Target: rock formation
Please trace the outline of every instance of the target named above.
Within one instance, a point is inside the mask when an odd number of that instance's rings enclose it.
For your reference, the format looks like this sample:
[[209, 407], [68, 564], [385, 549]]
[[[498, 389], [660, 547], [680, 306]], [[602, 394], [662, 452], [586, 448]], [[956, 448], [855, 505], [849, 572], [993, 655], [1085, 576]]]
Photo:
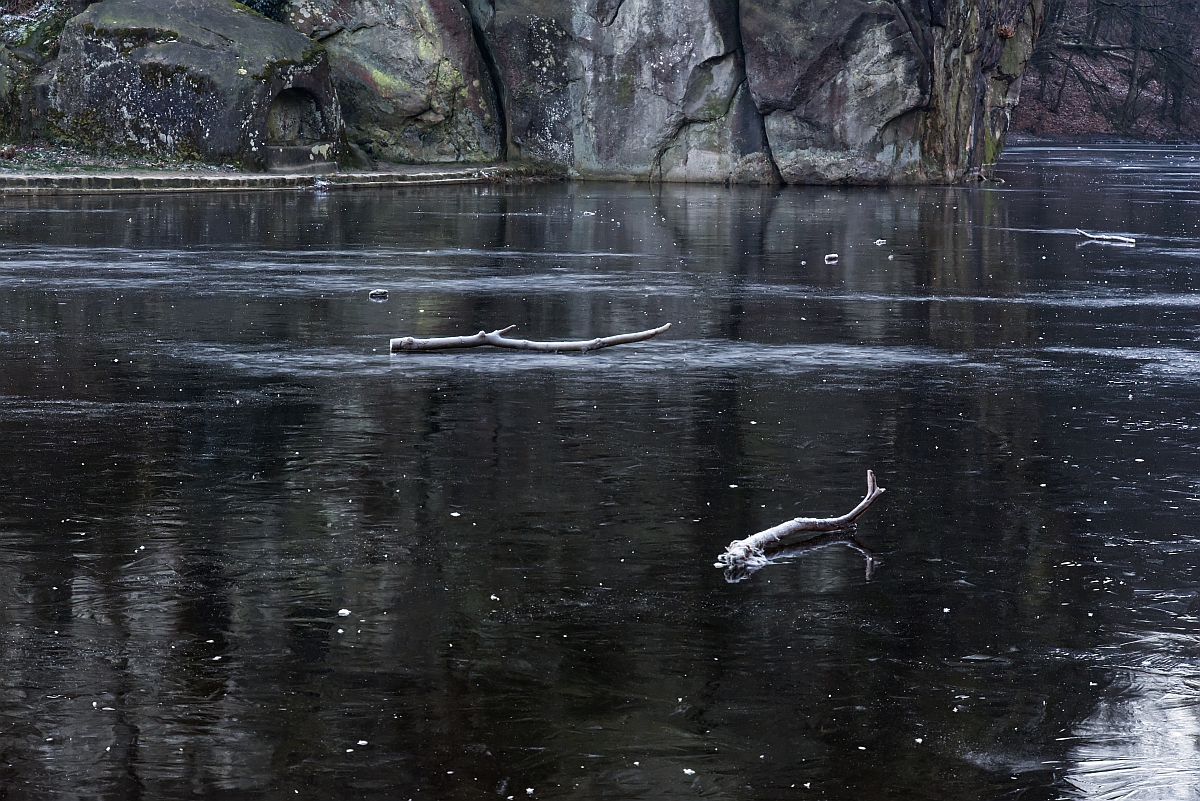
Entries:
[[334, 80], [346, 122], [348, 139], [378, 160], [416, 163], [493, 161], [500, 157], [503, 131], [492, 80], [476, 46], [471, 20], [460, 0], [298, 0], [291, 5], [287, 20], [298, 30], [322, 43], [327, 48]]
[[324, 50], [319, 44], [230, 0], [103, 0], [68, 21], [62, 31], [56, 68], [47, 77], [42, 123], [59, 136], [90, 144], [142, 151], [161, 150], [208, 160], [237, 160], [249, 167], [265, 167], [269, 148], [309, 147], [324, 160], [337, 148], [342, 136], [342, 121]]
[[493, 6], [474, 0], [468, 4], [500, 73], [511, 153], [555, 163], [580, 176], [747, 182], [772, 180], [777, 175], [788, 183], [898, 183], [960, 181], [981, 174], [996, 158], [1040, 21], [1042, 0], [757, 0], [497, 0]]
[[[269, 105], [287, 88], [304, 92], [317, 116], [297, 107], [291, 118], [309, 118], [324, 138], [335, 137], [341, 123], [330, 82], [335, 85], [349, 140], [377, 159], [407, 162], [522, 160], [545, 164], [582, 178], [753, 183], [880, 184], [957, 182], [986, 176], [999, 153], [1042, 16], [1044, 0], [292, 0], [284, 19], [308, 40], [227, 0], [103, 0], [67, 23], [45, 97], [54, 132], [88, 141], [192, 151], [203, 158], [227, 158], [236, 151], [247, 165], [268, 134]], [[0, 90], [12, 85], [13, 57], [0, 52]]]

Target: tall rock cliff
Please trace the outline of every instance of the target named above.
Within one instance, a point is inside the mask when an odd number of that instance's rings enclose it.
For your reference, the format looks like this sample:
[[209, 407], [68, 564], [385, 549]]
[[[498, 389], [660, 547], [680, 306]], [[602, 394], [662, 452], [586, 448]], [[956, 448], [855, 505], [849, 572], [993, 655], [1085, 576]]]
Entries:
[[997, 156], [1040, 22], [1042, 0], [536, 0], [466, 0], [488, 55], [501, 78], [501, 95], [511, 155], [555, 163], [580, 176], [702, 181], [875, 184], [958, 181], [985, 174]]
[[[347, 139], [378, 159], [407, 162], [522, 160], [544, 163], [581, 178], [756, 183], [880, 184], [957, 182], [987, 176], [998, 155], [1042, 18], [1045, 0], [290, 0], [276, 16], [322, 46], [302, 54], [267, 94], [304, 74], [328, 75], [340, 102], [340, 116], [326, 120], [331, 133], [344, 119]], [[167, 50], [184, 52], [184, 38], [212, 58], [221, 45], [201, 39], [200, 9], [221, 6], [222, 19], [248, 19], [231, 0], [102, 0], [67, 25], [61, 55], [42, 72], [73, 80], [98, 98], [104, 83], [149, 74]], [[117, 46], [112, 59], [103, 60], [86, 18], [108, 18], [108, 6], [162, 9], [160, 41]], [[5, 110], [32, 107], [15, 89], [35, 59], [0, 50], [0, 130]], [[50, 112], [62, 114], [70, 86], [50, 91]], [[157, 148], [152, 128], [174, 122], [160, 113], [138, 137]], [[263, 40], [285, 41], [268, 26], [285, 27], [258, 16]], [[137, 120], [155, 118], [125, 104], [121, 115]], [[325, 89], [306, 89], [326, 115]], [[233, 48], [257, 53], [257, 41], [245, 41]], [[166, 18], [185, 9], [196, 12], [176, 23]], [[101, 103], [95, 106], [99, 119], [113, 110]], [[228, 80], [229, 92], [241, 92], [235, 75]], [[86, 133], [86, 124], [58, 128]]]

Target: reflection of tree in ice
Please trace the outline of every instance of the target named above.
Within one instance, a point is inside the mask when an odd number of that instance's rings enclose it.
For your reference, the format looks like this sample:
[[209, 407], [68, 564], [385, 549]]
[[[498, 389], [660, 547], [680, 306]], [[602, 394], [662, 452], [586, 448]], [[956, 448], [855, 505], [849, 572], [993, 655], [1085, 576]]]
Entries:
[[[1115, 689], [1074, 732], [1080, 742], [1071, 753], [1073, 764], [1066, 778], [1086, 798], [1131, 801], [1173, 801], [1200, 797], [1196, 779], [1200, 774], [1200, 751], [1196, 750], [1200, 732], [1196, 690], [1200, 683], [1200, 665], [1163, 654], [1142, 659], [1138, 665], [1125, 669], [1125, 680], [1116, 684]], [[1142, 653], [1155, 640], [1172, 651], [1195, 642], [1171, 642], [1171, 635], [1154, 634], [1138, 640]]]
[[870, 550], [864, 546], [848, 531], [828, 533], [793, 544], [782, 544], [778, 547], [729, 563], [717, 562], [715, 566], [725, 568], [724, 579], [730, 583], [736, 583], [746, 579], [765, 566], [799, 558], [832, 545], [844, 545], [862, 554], [866, 561], [865, 574], [867, 581], [871, 579], [878, 561]]

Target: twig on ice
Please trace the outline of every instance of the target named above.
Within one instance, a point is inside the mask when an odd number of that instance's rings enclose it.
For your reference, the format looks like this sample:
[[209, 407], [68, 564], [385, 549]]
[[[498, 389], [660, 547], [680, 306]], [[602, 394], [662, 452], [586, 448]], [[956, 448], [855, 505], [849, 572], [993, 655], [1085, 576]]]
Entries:
[[872, 552], [846, 530], [823, 533], [797, 543], [784, 546], [760, 557], [753, 557], [737, 563], [728, 565], [718, 562], [715, 566], [725, 568], [724, 578], [729, 583], [737, 583], [746, 579], [767, 565], [799, 558], [816, 551], [834, 545], [844, 545], [857, 552], [865, 558], [865, 579], [870, 581], [878, 561]]
[[1091, 234], [1081, 229], [1076, 228], [1077, 233], [1091, 240], [1118, 242], [1130, 244], [1136, 244], [1135, 238], [1120, 235], [1102, 234]]
[[864, 513], [885, 490], [877, 484], [873, 471], [867, 470], [867, 493], [860, 503], [849, 512], [839, 517], [827, 518], [811, 518], [799, 517], [760, 532], [748, 538], [731, 542], [724, 553], [719, 556], [714, 566], [721, 568], [747, 564], [764, 564], [768, 561], [764, 549], [794, 534], [802, 532], [830, 532], [843, 531], [855, 525], [856, 519]]
[[443, 337], [423, 339], [411, 337], [392, 338], [390, 342], [390, 350], [412, 352], [468, 348], [489, 345], [503, 348], [539, 352], [587, 352], [615, 345], [631, 343], [649, 339], [668, 330], [672, 325], [668, 323], [656, 328], [643, 331], [581, 341], [561, 341], [543, 342], [505, 338], [503, 335], [515, 329], [515, 325], [489, 332], [482, 331], [470, 336]]

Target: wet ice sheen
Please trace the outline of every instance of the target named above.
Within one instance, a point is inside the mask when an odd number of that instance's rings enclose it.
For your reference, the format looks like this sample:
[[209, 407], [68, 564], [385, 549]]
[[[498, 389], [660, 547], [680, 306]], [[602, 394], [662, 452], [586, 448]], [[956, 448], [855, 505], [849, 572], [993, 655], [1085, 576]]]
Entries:
[[[355, 192], [0, 199], [0, 543], [0, 788], [37, 797], [509, 798], [796, 798], [1187, 798], [1195, 773], [1200, 490], [1196, 263], [1200, 245], [1194, 148], [1011, 150], [1000, 187], [776, 190], [588, 185]], [[793, 517], [839, 514], [858, 500], [867, 467], [889, 488], [854, 536], [879, 561], [868, 580], [859, 551], [804, 548], [732, 585], [709, 562], [729, 542]], [[388, 354], [389, 337], [449, 335], [516, 324], [529, 339], [579, 339], [644, 328], [671, 321], [667, 337], [582, 356], [497, 353]], [[1075, 230], [1134, 233], [1135, 248], [1081, 247]]]

